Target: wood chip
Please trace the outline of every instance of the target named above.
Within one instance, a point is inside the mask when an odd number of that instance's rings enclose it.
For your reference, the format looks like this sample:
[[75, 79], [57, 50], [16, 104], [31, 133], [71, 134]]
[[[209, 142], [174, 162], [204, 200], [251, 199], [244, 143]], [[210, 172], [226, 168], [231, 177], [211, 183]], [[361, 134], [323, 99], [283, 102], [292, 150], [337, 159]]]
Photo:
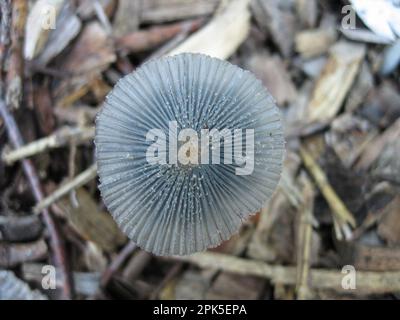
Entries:
[[296, 63], [309, 78], [313, 79], [318, 78], [321, 74], [325, 66], [327, 61], [327, 57], [324, 55], [315, 58], [304, 60], [305, 59], [296, 60], [295, 64]]
[[364, 101], [369, 92], [374, 86], [374, 81], [373, 76], [368, 63], [364, 61], [362, 65], [358, 76], [354, 84], [349, 93], [346, 103], [345, 108], [346, 112], [352, 112], [356, 110]]
[[0, 243], [0, 267], [5, 268], [12, 268], [24, 262], [36, 261], [44, 258], [47, 254], [47, 246], [44, 240], [40, 240], [31, 243], [17, 244], [12, 244]]
[[347, 29], [341, 28], [340, 30], [343, 35], [350, 40], [369, 43], [382, 44], [390, 44], [391, 40], [387, 38], [383, 37], [365, 29]]
[[343, 102], [357, 75], [361, 63], [365, 55], [365, 46], [341, 41], [332, 47], [329, 59], [314, 89], [313, 94], [308, 109], [310, 122], [329, 122], [336, 115], [341, 107]]
[[48, 39], [50, 33], [52, 29], [48, 28], [43, 28], [43, 22], [47, 22], [44, 18], [43, 12], [49, 12], [49, 8], [54, 8], [56, 15], [60, 12], [65, 0], [37, 0], [34, 5], [30, 11], [28, 17], [25, 30], [26, 30], [25, 38], [26, 40], [24, 46], [24, 57], [29, 60], [31, 60], [37, 56], [43, 49]]
[[108, 66], [116, 60], [116, 56], [113, 47], [107, 34], [98, 22], [93, 22], [86, 25], [75, 45], [62, 64], [62, 69], [73, 74], [87, 74], [91, 72], [99, 72], [106, 69]]
[[285, 10], [280, 6], [282, 1], [276, 0], [251, 0], [251, 8], [258, 25], [271, 35], [274, 42], [277, 45], [281, 52], [285, 57], [289, 57], [292, 52], [296, 27], [295, 18], [291, 10]]
[[397, 139], [391, 144], [386, 145], [378, 159], [376, 166], [372, 171], [372, 175], [380, 179], [384, 179], [392, 182], [396, 184], [400, 184], [400, 139]]
[[265, 282], [261, 280], [257, 277], [238, 275], [230, 273], [224, 272], [219, 274], [206, 294], [205, 299], [214, 300], [252, 300], [259, 299], [262, 293], [265, 286]]
[[398, 196], [388, 204], [383, 210], [383, 217], [379, 223], [378, 229], [378, 233], [381, 237], [387, 241], [390, 246], [400, 246], [400, 196]]
[[209, 287], [212, 280], [209, 273], [196, 271], [192, 270], [187, 270], [176, 283], [175, 294], [175, 299], [197, 300], [205, 298], [205, 294]]
[[248, 34], [250, 26], [250, 13], [248, 8], [249, 0], [232, 0], [221, 13], [217, 15], [204, 27], [192, 35], [176, 48], [169, 53], [169, 55], [174, 55], [185, 52], [202, 53], [216, 58], [225, 59], [231, 56], [245, 39]]
[[254, 73], [262, 82], [276, 100], [279, 106], [280, 105], [293, 102], [297, 99], [297, 91], [281, 58], [277, 55], [271, 56], [264, 54], [257, 53], [248, 58], [248, 69]]
[[[89, 19], [93, 17], [96, 13], [95, 6], [95, 1], [91, 0], [80, 0], [79, 5], [77, 9], [77, 14], [84, 19]], [[105, 12], [107, 16], [111, 16], [112, 12], [113, 13], [117, 3], [117, 1], [113, 0], [96, 0], [101, 6]]]
[[390, 81], [383, 81], [380, 86], [374, 87], [364, 99], [362, 109], [361, 107], [360, 113], [363, 117], [367, 119], [373, 124], [381, 128], [386, 128], [390, 126], [396, 119], [400, 117], [400, 94], [396, 85]]
[[331, 130], [325, 134], [327, 143], [336, 153], [346, 168], [350, 168], [365, 148], [377, 135], [377, 130], [367, 121], [358, 117], [348, 114], [344, 114], [341, 116], [336, 118], [332, 123]]
[[27, 283], [16, 277], [12, 271], [0, 270], [0, 300], [47, 300], [48, 298], [38, 290], [32, 290]]
[[184, 19], [212, 14], [220, 4], [221, 0], [204, 0], [200, 1], [196, 0], [142, 0], [141, 14], [140, 18], [143, 23], [154, 23], [167, 22]]
[[150, 262], [152, 258], [151, 254], [145, 251], [141, 250], [138, 251], [138, 252], [134, 254], [126, 264], [126, 266], [123, 271], [122, 276], [127, 282], [131, 283], [135, 280], [137, 279]]
[[29, 241], [37, 239], [40, 235], [42, 231], [42, 223], [37, 215], [30, 215], [32, 216], [20, 217], [14, 217], [0, 216], [0, 241], [7, 241], [11, 242], [24, 241]]
[[[293, 263], [293, 257], [295, 253], [293, 245], [294, 241], [294, 235], [291, 228], [282, 228], [282, 225], [292, 225], [293, 221], [294, 211], [286, 197], [282, 192], [276, 192], [270, 201], [267, 207], [262, 209], [259, 222], [248, 247], [247, 256], [255, 259], [270, 262], [279, 260]], [[281, 242], [282, 238], [286, 241]]]
[[383, 60], [380, 70], [380, 74], [384, 76], [386, 76], [392, 73], [396, 70], [400, 63], [400, 39], [398, 39], [394, 44], [385, 49]]
[[136, 32], [131, 33], [119, 38], [116, 41], [118, 47], [126, 51], [131, 52], [141, 52], [152, 49], [164, 43], [180, 33], [185, 31], [186, 28], [190, 33], [196, 30], [200, 27], [202, 23], [201, 19], [194, 20], [176, 23], [163, 26], [156, 26], [145, 30], [141, 30]]
[[141, 8], [142, 5], [140, 0], [118, 0], [118, 6], [117, 11], [115, 15], [113, 26], [113, 32], [114, 36], [119, 37], [135, 31], [137, 30], [140, 22]]
[[35, 111], [37, 111], [37, 118], [38, 124], [40, 131], [43, 135], [48, 135], [52, 133], [56, 128], [57, 123], [56, 122], [56, 118], [54, 114], [53, 103], [51, 95], [49, 86], [45, 85], [35, 86], [32, 93], [33, 97], [32, 98]]
[[367, 170], [378, 158], [386, 146], [393, 143], [400, 138], [400, 119], [398, 119], [393, 125], [388, 128], [385, 132], [374, 139], [368, 146], [364, 151], [360, 157], [356, 165], [356, 170]]
[[343, 259], [343, 263], [352, 265], [358, 270], [387, 272], [392, 271], [396, 271], [400, 270], [400, 248], [391, 248], [375, 246], [370, 246], [357, 243], [359, 244], [350, 244], [348, 249], [347, 247], [349, 256], [344, 260]]
[[76, 196], [79, 206], [75, 207], [70, 201], [69, 199], [64, 199], [59, 202], [61, 208], [65, 211], [69, 221], [72, 225], [82, 237], [95, 243], [101, 248], [106, 251], [111, 251], [125, 242], [126, 238], [117, 226], [112, 218], [108, 213], [99, 211], [96, 204], [91, 196], [82, 188], [76, 191]]
[[[95, 272], [73, 272], [74, 286], [76, 293], [85, 295], [90, 296], [94, 296], [98, 292], [100, 285], [100, 274]], [[42, 268], [46, 265], [42, 264], [36, 263], [24, 263], [22, 267], [22, 273], [25, 279], [31, 282], [31, 281], [40, 284], [43, 278]], [[62, 281], [60, 272], [56, 268], [56, 286], [58, 287], [62, 285]]]
[[46, 44], [39, 56], [35, 59], [35, 63], [39, 66], [43, 66], [47, 65], [50, 61], [64, 50], [67, 46], [79, 33], [81, 29], [82, 25], [80, 20], [75, 13], [69, 2], [67, 2], [62, 8], [56, 19], [56, 25], [55, 29], [51, 31]]
[[296, 8], [297, 13], [303, 26], [307, 28], [312, 28], [316, 26], [318, 15], [318, 5], [316, 0], [295, 0]]
[[327, 52], [336, 39], [336, 32], [332, 29], [310, 29], [308, 30], [302, 31], [296, 34], [295, 43], [296, 51], [301, 54], [305, 58], [311, 58], [322, 54]]

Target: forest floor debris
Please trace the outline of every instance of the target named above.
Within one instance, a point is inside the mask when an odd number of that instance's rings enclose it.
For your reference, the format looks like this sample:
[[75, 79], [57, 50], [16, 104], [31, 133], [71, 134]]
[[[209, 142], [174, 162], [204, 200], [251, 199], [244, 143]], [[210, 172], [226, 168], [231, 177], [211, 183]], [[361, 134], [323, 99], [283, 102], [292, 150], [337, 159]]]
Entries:
[[[391, 0], [379, 5], [393, 6], [392, 15], [373, 16], [376, 1], [280, 0], [118, 0], [38, 0], [0, 0], [1, 17], [0, 32], [0, 269], [0, 293], [0, 297], [30, 299], [139, 299], [254, 299], [395, 298], [400, 290], [400, 160], [400, 61], [398, 17], [399, 8]], [[116, 226], [101, 200], [97, 179], [93, 140], [95, 119], [108, 93], [118, 80], [150, 59], [186, 51], [203, 53], [229, 61], [253, 72], [273, 94], [281, 111], [286, 133], [287, 151], [281, 182], [270, 202], [252, 217], [232, 239], [209, 251], [185, 257], [166, 258], [149, 255], [127, 239]], [[42, 267], [51, 264], [57, 269], [57, 292], [41, 289]], [[56, 8], [56, 28], [43, 29], [37, 18], [48, 3]], [[342, 285], [345, 265], [353, 265], [356, 271], [357, 290], [346, 290]], [[344, 28], [342, 7], [351, 4], [356, 14], [357, 28]], [[1, 291], [6, 286], [14, 290]]]

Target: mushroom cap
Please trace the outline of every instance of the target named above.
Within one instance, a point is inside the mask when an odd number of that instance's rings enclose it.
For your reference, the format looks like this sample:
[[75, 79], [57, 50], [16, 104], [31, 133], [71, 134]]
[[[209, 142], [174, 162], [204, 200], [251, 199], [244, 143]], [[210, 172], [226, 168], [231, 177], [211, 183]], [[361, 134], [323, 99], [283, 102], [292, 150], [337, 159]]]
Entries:
[[[284, 138], [279, 109], [263, 84], [249, 72], [227, 62], [201, 54], [184, 53], [174, 56], [151, 60], [119, 81], [109, 95], [96, 121], [96, 153], [101, 194], [106, 206], [124, 233], [141, 248], [158, 255], [185, 255], [215, 247], [238, 231], [243, 221], [261, 209], [271, 197], [279, 181], [284, 157]], [[239, 130], [254, 129], [254, 169], [250, 175], [236, 175], [236, 169], [241, 166], [236, 163], [226, 164], [221, 154], [221, 164], [193, 164], [149, 163], [146, 158], [146, 151], [155, 142], [146, 140], [147, 132], [156, 128], [163, 130], [167, 137], [170, 121], [176, 121], [178, 129], [191, 128], [200, 133], [202, 129]]]

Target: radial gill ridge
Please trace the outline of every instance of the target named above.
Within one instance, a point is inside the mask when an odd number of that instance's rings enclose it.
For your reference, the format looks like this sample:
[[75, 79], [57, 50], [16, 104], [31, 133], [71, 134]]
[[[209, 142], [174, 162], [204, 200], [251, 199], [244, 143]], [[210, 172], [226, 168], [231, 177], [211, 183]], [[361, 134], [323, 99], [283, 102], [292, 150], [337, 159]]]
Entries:
[[[107, 98], [102, 110], [97, 118], [95, 144], [101, 195], [108, 209], [120, 227], [132, 241], [145, 250], [158, 255], [186, 255], [216, 246], [238, 231], [244, 219], [261, 209], [272, 195], [279, 181], [284, 154], [284, 140], [279, 111], [272, 97], [263, 86], [251, 73], [224, 61], [198, 54], [181, 54], [149, 61], [119, 81]], [[197, 138], [178, 139], [185, 128], [197, 134]], [[207, 136], [205, 145], [201, 145], [204, 132], [219, 132], [219, 140]], [[201, 161], [204, 154], [209, 163]], [[149, 161], [149, 155], [154, 156], [155, 161]], [[182, 154], [186, 161], [181, 161]]]

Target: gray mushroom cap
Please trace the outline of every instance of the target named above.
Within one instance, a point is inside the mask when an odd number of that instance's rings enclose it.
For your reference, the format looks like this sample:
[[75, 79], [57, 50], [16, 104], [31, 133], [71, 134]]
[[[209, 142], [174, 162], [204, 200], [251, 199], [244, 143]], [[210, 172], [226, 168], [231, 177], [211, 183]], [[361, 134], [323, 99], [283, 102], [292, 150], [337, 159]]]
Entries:
[[[186, 255], [216, 246], [237, 232], [243, 221], [263, 207], [272, 195], [279, 181], [284, 154], [284, 140], [279, 111], [272, 97], [263, 86], [251, 73], [224, 61], [199, 54], [184, 53], [174, 56], [151, 60], [119, 81], [107, 98], [102, 110], [97, 118], [95, 144], [101, 195], [108, 209], [120, 227], [132, 241], [145, 250], [158, 255]], [[161, 129], [167, 133], [171, 121], [176, 121], [178, 129], [191, 128], [200, 133], [202, 129], [254, 130], [254, 170], [249, 175], [238, 175], [236, 169], [241, 166], [234, 162], [230, 164], [225, 164], [221, 153], [221, 164], [193, 164], [149, 163], [146, 153], [153, 142], [146, 139], [147, 132], [156, 128]]]

